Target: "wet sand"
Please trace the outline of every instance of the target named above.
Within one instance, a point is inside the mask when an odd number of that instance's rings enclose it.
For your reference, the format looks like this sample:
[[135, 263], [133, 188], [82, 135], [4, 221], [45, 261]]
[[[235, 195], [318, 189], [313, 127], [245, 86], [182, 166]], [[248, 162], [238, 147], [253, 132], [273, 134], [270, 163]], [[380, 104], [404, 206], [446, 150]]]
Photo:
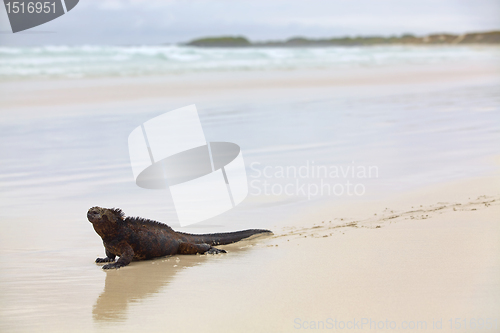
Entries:
[[2, 115], [7, 117], [9, 109], [15, 109], [19, 112], [29, 112], [29, 107], [40, 107], [47, 106], [56, 107], [56, 110], [47, 110], [49, 115], [54, 115], [60, 106], [75, 105], [87, 105], [118, 102], [127, 103], [140, 101], [142, 103], [156, 99], [185, 100], [208, 101], [222, 97], [226, 100], [236, 97], [242, 99], [257, 94], [262, 98], [274, 98], [284, 93], [289, 94], [293, 90], [311, 93], [307, 90], [337, 87], [358, 87], [362, 89], [369, 87], [383, 86], [394, 87], [405, 85], [449, 84], [464, 82], [469, 84], [489, 82], [497, 82], [500, 69], [496, 64], [486, 63], [468, 63], [464, 65], [448, 64], [418, 66], [395, 66], [354, 69], [339, 69], [279, 71], [197, 73], [175, 74], [166, 76], [111, 78], [59, 79], [5, 81], [0, 83], [2, 103], [4, 107]]

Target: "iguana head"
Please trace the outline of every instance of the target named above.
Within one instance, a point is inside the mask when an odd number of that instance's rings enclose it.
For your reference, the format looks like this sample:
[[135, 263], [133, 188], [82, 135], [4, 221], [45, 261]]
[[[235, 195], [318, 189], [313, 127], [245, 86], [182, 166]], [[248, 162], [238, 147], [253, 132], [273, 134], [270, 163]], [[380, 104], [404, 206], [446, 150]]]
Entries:
[[111, 209], [103, 208], [96, 206], [89, 209], [87, 215], [88, 220], [92, 223], [108, 222], [116, 222], [120, 221], [124, 219], [124, 213], [119, 209]]
[[102, 237], [110, 236], [116, 232], [118, 222], [123, 221], [124, 219], [124, 213], [119, 209], [110, 209], [98, 207], [97, 206], [89, 209], [87, 215], [88, 220], [93, 224], [94, 228], [98, 234]]

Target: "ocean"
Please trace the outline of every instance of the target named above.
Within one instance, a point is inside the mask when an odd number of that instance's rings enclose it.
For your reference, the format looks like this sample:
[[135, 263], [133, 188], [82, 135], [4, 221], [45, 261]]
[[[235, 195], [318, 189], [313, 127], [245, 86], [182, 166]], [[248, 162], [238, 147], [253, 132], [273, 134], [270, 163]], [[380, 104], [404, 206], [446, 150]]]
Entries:
[[19, 48], [15, 47], [0, 47], [0, 80], [27, 78], [74, 78], [115, 76], [120, 77], [151, 75], [162, 75], [201, 72], [280, 70], [341, 68], [362, 68], [401, 65], [446, 64], [463, 61], [492, 62], [500, 60], [500, 48], [491, 46], [396, 46], [348, 47], [276, 48], [200, 48], [174, 45], [156, 46], [101, 46], [84, 45], [80, 46], [48, 46]]

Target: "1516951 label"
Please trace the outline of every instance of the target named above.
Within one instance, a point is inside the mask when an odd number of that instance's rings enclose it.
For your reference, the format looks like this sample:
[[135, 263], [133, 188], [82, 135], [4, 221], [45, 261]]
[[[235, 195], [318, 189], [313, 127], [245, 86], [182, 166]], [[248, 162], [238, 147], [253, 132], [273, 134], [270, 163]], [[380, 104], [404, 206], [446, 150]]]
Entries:
[[79, 0], [57, 0], [45, 1], [23, 0], [19, 0], [15, 1], [11, 0], [4, 0], [5, 7], [13, 33], [14, 33], [32, 28], [48, 22], [63, 15], [75, 7]]

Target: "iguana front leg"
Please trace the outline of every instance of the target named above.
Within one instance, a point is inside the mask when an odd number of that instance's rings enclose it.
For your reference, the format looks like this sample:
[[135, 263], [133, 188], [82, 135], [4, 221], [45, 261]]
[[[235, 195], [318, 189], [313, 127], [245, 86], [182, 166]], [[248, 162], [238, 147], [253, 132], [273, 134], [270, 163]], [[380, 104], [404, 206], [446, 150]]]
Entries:
[[112, 262], [116, 261], [115, 260], [115, 258], [116, 256], [110, 252], [106, 249], [105, 248], [106, 258], [98, 258], [94, 261], [97, 263]]
[[219, 249], [213, 247], [208, 244], [202, 243], [204, 244], [197, 244], [181, 242], [180, 241], [178, 250], [178, 254], [195, 254], [199, 253], [200, 254], [208, 253], [212, 254], [225, 253], [227, 252], [225, 250]]
[[134, 255], [134, 251], [130, 245], [125, 243], [126, 244], [121, 245], [120, 248], [120, 257], [116, 262], [104, 265], [101, 269], [106, 269], [119, 268], [128, 265], [132, 260]]

